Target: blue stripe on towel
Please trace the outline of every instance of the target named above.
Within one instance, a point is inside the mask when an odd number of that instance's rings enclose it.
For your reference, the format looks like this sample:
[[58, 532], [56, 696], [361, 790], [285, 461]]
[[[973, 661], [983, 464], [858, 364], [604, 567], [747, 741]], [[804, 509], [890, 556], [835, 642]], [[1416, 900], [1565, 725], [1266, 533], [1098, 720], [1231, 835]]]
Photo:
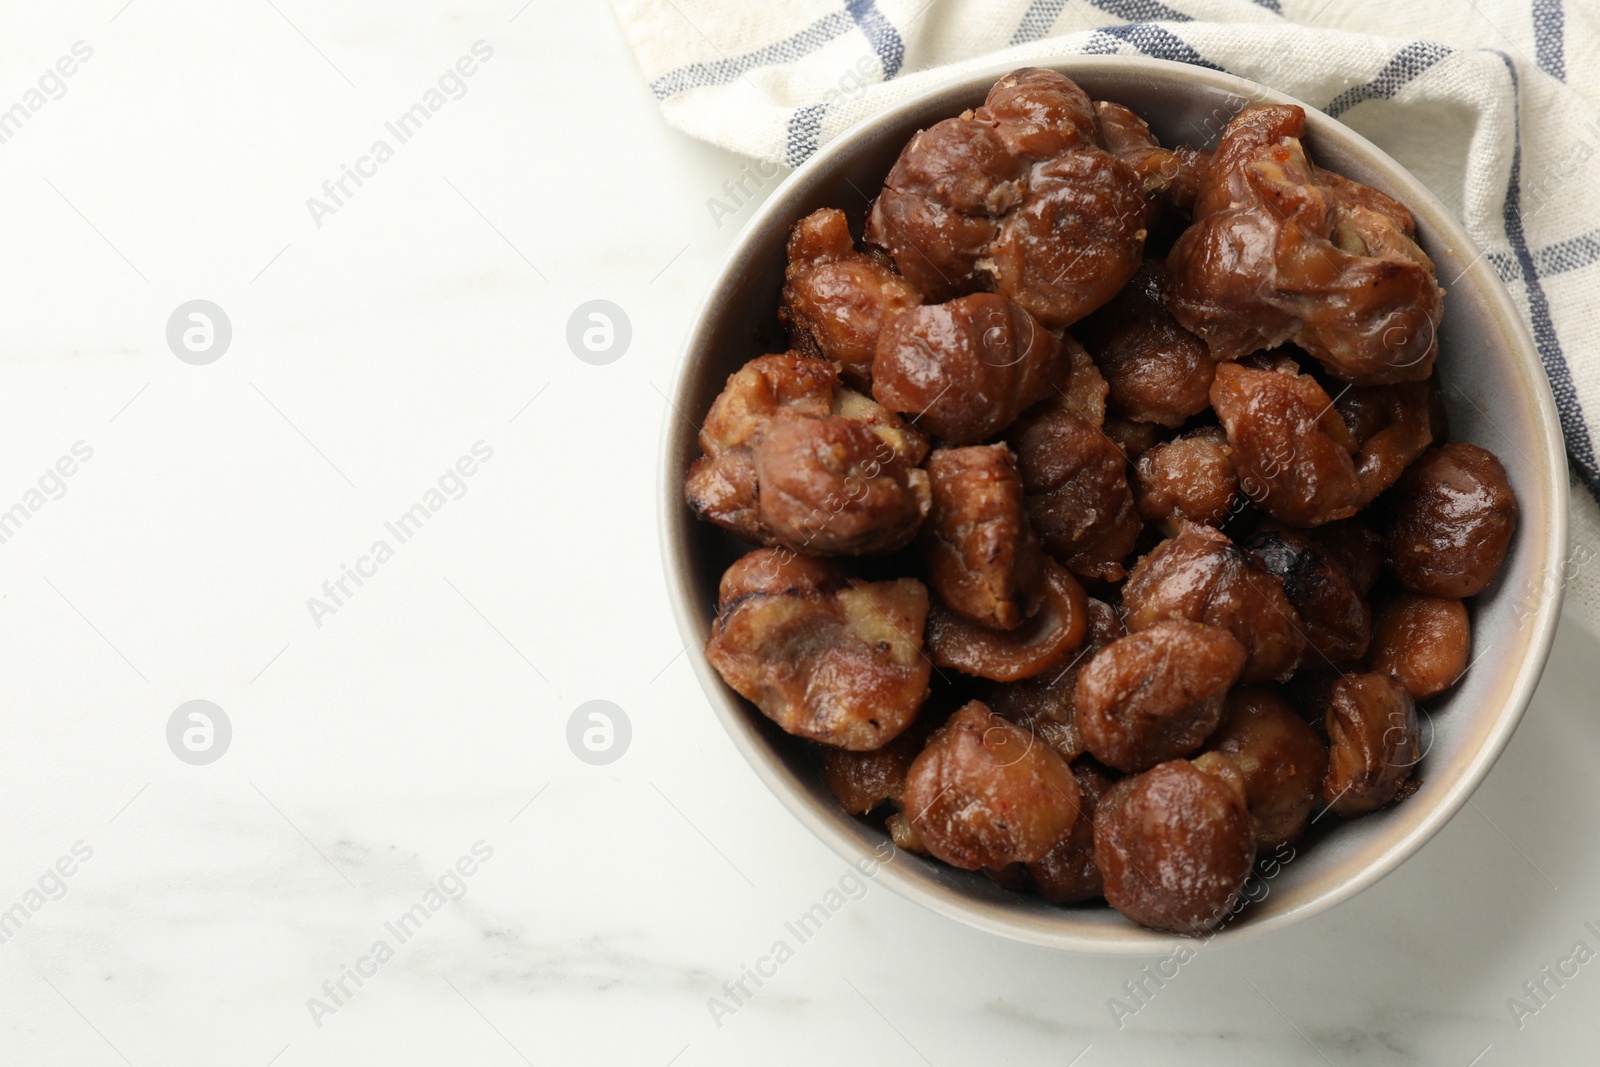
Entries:
[[1534, 258], [1535, 264], [1541, 276], [1553, 276], [1585, 268], [1600, 260], [1600, 229], [1583, 235], [1553, 244], [1535, 253]]
[[[1587, 268], [1600, 262], [1600, 229], [1579, 236], [1560, 241], [1533, 252], [1534, 267], [1542, 278], [1547, 278]], [[1515, 257], [1508, 253], [1491, 251], [1486, 256], [1503, 282], [1508, 284], [1521, 278], [1521, 273]]]
[[850, 31], [858, 24], [851, 12], [841, 11], [818, 20], [801, 32], [767, 46], [739, 56], [718, 58], [715, 62], [691, 64], [665, 74], [651, 83], [651, 91], [659, 101], [693, 88], [730, 83], [754, 68], [792, 62], [818, 50], [830, 41]]
[[847, 7], [848, 13], [865, 35], [877, 54], [882, 67], [884, 80], [890, 80], [898, 74], [904, 64], [905, 46], [900, 33], [877, 8], [875, 0], [848, 0]]
[[1452, 49], [1434, 42], [1418, 41], [1409, 44], [1393, 57], [1370, 82], [1350, 88], [1331, 101], [1324, 109], [1330, 116], [1338, 117], [1357, 104], [1369, 100], [1392, 98], [1407, 84], [1452, 53]]
[[1282, 16], [1283, 12], [1280, 0], [1253, 0], [1257, 5]]
[[1220, 71], [1224, 69], [1201, 56], [1192, 46], [1172, 32], [1155, 25], [1135, 23], [1098, 29], [1085, 50], [1092, 54], [1113, 54], [1118, 50], [1114, 43], [1101, 44], [1107, 36], [1115, 41], [1126, 42], [1142, 53], [1153, 58], [1175, 61]]
[[1514, 256], [1509, 253], [1490, 251], [1485, 254], [1485, 259], [1493, 268], [1503, 284], [1509, 285], [1520, 278], [1520, 269]]
[[1032, 0], [1008, 43], [1013, 46], [1038, 40], [1046, 36], [1069, 0]]
[[1124, 19], [1131, 23], [1162, 21], [1186, 22], [1193, 21], [1191, 17], [1156, 0], [1089, 0], [1094, 6], [1118, 18]]
[[1508, 70], [1514, 90], [1515, 135], [1510, 180], [1504, 208], [1504, 225], [1526, 289], [1534, 339], [1547, 375], [1558, 410], [1569, 457], [1592, 493], [1600, 500], [1600, 471], [1597, 467], [1592, 442], [1573, 379], [1551, 316], [1549, 302], [1526, 240], [1520, 206], [1522, 159], [1520, 106], [1520, 79], [1511, 56], [1497, 50], [1487, 50], [1500, 57]]
[[1547, 73], [1561, 81], [1566, 82], [1564, 46], [1564, 13], [1563, 0], [1532, 0], [1532, 19], [1538, 66]]
[[799, 108], [794, 111], [787, 125], [787, 136], [785, 154], [785, 164], [796, 168], [819, 148], [820, 133], [823, 117], [827, 109], [826, 102]]
[[1083, 46], [1084, 55], [1108, 55], [1120, 53], [1123, 43], [1119, 38], [1110, 35], [1097, 29]]

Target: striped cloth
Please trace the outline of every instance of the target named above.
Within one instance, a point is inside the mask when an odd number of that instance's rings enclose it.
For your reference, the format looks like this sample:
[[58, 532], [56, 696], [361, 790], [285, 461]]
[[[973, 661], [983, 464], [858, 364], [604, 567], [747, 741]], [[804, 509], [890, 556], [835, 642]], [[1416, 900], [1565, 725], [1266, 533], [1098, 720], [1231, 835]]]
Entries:
[[860, 120], [953, 75], [1003, 59], [1022, 64], [1078, 53], [1141, 55], [1217, 68], [1266, 84], [1339, 117], [1408, 167], [1465, 223], [1517, 300], [1532, 331], [1559, 406], [1573, 477], [1574, 525], [1567, 612], [1600, 634], [1600, 470], [1595, 451], [1600, 429], [1600, 173], [1600, 3], [1584, 0], [1070, 0], [611, 0], [625, 34], [668, 122], [689, 134], [772, 164], [799, 165], [822, 144]]

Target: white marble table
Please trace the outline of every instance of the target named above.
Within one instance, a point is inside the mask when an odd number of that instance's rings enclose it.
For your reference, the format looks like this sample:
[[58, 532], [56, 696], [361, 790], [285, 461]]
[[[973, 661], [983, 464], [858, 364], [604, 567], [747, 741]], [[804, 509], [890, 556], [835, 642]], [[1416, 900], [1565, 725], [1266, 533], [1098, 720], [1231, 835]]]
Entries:
[[[1031, 950], [956, 926], [874, 887], [844, 907], [735, 1013], [716, 1019], [706, 1006], [845, 872], [760, 786], [706, 707], [668, 616], [652, 511], [657, 439], [687, 318], [747, 209], [717, 220], [706, 205], [747, 162], [692, 142], [663, 125], [603, 5], [421, 4], [100, 0], [0, 15], [0, 111], [22, 102], [0, 153], [0, 514], [20, 503], [0, 545], [0, 675], [11, 680], [0, 728], [0, 1063], [93, 1065], [920, 1063], [1541, 1064], [1592, 1062], [1600, 965], [1580, 967], [1519, 1030], [1506, 1001], [1600, 928], [1595, 641], [1568, 624], [1526, 723], [1471, 806], [1401, 871], [1358, 899], [1265, 943], [1202, 953], [1116, 1030], [1108, 1006], [1138, 965]], [[232, 322], [229, 348], [205, 366], [176, 359], [165, 334], [173, 309], [196, 298], [216, 303]], [[578, 360], [564, 338], [574, 308], [600, 298], [626, 310], [632, 343], [608, 366]], [[568, 747], [568, 718], [590, 699], [624, 708], [633, 734], [621, 759], [592, 767]], [[221, 707], [232, 737], [214, 763], [190, 764], [168, 746], [168, 719], [191, 699]], [[424, 123], [388, 130], [467, 56]]]

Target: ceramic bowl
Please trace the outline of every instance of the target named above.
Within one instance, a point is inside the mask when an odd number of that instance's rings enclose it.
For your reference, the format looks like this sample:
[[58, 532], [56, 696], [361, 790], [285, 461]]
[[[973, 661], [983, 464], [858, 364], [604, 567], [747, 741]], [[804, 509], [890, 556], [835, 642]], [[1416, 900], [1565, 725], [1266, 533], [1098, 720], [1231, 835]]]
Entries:
[[[1353, 130], [1308, 106], [1308, 149], [1319, 164], [1393, 195], [1416, 214], [1420, 243], [1435, 261], [1447, 294], [1438, 367], [1454, 439], [1479, 443], [1502, 459], [1521, 506], [1519, 525], [1497, 584], [1472, 601], [1475, 663], [1456, 689], [1427, 708], [1419, 790], [1401, 804], [1350, 822], [1322, 828], [1251, 892], [1260, 898], [1213, 935], [1215, 942], [1238, 942], [1285, 928], [1349, 898], [1396, 868], [1456, 814], [1502, 751], [1531, 697], [1550, 649], [1559, 612], [1568, 489], [1557, 412], [1535, 347], [1503, 285], [1458, 222], [1418, 180]], [[729, 563], [749, 547], [694, 517], [682, 502], [683, 475], [698, 452], [692, 420], [699, 421], [732, 372], [754, 356], [787, 348], [775, 314], [784, 271], [786, 233], [793, 222], [820, 207], [842, 207], [856, 228], [902, 147], [916, 131], [982, 103], [990, 86], [1012, 67], [1008, 64], [970, 73], [905, 101], [844, 133], [790, 175], [754, 214], [729, 254], [691, 328], [673, 399], [678, 414], [666, 419], [661, 470], [661, 537], [670, 598], [709, 703], [756, 772], [800, 821], [847, 860], [866, 859], [886, 840], [882, 831], [846, 814], [825, 790], [814, 747], [784, 734], [726, 685], [700, 654], [714, 613], [718, 580]], [[981, 875], [900, 851], [875, 877], [890, 888], [954, 920], [1013, 939], [1062, 949], [1109, 954], [1148, 954], [1170, 949], [1173, 937], [1142, 928], [1105, 906], [1060, 908], [1031, 895], [1003, 890]], [[1092, 97], [1123, 103], [1144, 117], [1162, 143], [1213, 144], [1231, 116], [1249, 103], [1299, 103], [1254, 83], [1200, 67], [1122, 57], [1080, 57], [1045, 64], [1076, 80]]]

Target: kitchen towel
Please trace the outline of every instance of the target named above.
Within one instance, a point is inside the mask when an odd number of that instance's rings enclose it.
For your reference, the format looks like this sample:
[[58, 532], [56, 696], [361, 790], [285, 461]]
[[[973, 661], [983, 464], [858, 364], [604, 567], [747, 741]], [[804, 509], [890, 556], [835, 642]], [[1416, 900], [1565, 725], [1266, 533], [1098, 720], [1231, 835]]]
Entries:
[[[1019, 66], [1064, 55], [1099, 54], [1145, 56], [1223, 69], [1306, 101], [1351, 126], [1410, 169], [1460, 218], [1510, 290], [1532, 331], [1559, 409], [1570, 465], [1573, 521], [1564, 577], [1567, 613], [1600, 635], [1600, 468], [1594, 447], [1600, 439], [1600, 86], [1600, 6], [1585, 0], [1059, 0], [612, 0], [623, 31], [667, 121], [684, 132], [745, 155], [792, 168], [852, 124], [933, 84], [1004, 59]], [[1547, 591], [1529, 588], [1516, 594], [1530, 605]]]

